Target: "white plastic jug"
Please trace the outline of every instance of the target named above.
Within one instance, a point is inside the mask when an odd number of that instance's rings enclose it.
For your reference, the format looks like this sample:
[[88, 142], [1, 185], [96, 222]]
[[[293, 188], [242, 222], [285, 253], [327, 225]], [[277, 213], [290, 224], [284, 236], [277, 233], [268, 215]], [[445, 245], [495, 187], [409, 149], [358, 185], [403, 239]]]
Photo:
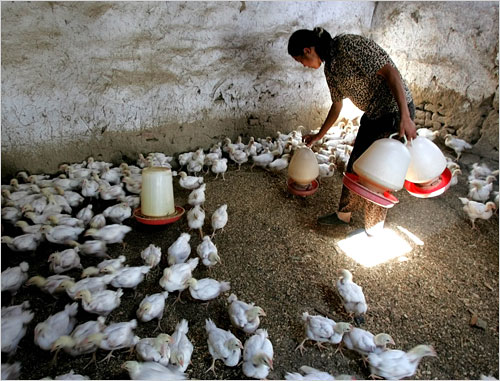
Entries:
[[298, 184], [303, 185], [307, 185], [317, 178], [319, 174], [319, 166], [315, 155], [313, 151], [308, 147], [303, 147], [296, 149], [293, 155], [288, 167], [288, 176], [292, 179]]

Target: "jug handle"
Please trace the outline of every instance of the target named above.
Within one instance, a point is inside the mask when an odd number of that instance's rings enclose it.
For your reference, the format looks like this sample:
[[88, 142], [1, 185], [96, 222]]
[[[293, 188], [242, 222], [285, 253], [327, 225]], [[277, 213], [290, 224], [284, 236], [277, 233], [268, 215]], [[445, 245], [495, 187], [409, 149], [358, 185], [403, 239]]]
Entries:
[[[408, 141], [405, 134], [404, 136], [403, 134], [404, 144], [407, 145]], [[392, 134], [388, 137], [391, 138], [395, 136], [397, 136], [400, 134], [398, 133], [397, 132]]]

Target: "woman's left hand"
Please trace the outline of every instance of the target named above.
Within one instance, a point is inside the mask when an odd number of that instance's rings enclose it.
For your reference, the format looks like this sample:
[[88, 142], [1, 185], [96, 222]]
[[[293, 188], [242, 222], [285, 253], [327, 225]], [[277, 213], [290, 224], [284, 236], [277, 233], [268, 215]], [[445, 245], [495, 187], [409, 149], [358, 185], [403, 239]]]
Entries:
[[414, 122], [409, 116], [401, 119], [400, 124], [399, 136], [401, 137], [404, 135], [406, 136], [408, 140], [415, 139], [417, 136], [416, 127]]

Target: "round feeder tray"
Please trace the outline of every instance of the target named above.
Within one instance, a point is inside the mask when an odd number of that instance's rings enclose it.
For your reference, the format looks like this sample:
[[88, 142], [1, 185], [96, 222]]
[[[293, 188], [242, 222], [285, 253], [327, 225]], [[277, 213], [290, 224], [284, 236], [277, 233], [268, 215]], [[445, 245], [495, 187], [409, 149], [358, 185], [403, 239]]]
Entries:
[[303, 197], [311, 195], [315, 193], [319, 187], [319, 184], [317, 180], [313, 180], [311, 183], [306, 186], [302, 186], [298, 184], [291, 178], [289, 178], [287, 182], [288, 191], [293, 194], [299, 196], [303, 196]]
[[375, 192], [360, 184], [358, 175], [351, 173], [344, 173], [343, 179], [343, 183], [348, 189], [357, 194], [363, 198], [380, 206], [386, 208], [390, 208], [400, 201], [393, 195], [389, 191], [385, 191], [382, 195], [382, 193]]
[[139, 207], [134, 210], [133, 215], [138, 222], [149, 225], [163, 225], [172, 223], [178, 221], [182, 216], [185, 212], [185, 209], [180, 206], [175, 206], [175, 212], [169, 215], [156, 217], [146, 216], [141, 213], [141, 208]]
[[405, 189], [413, 196], [420, 198], [427, 198], [434, 197], [438, 196], [442, 194], [450, 187], [452, 175], [450, 170], [446, 167], [445, 169], [438, 179], [437, 179], [430, 184], [426, 185], [419, 184], [410, 182], [406, 180], [404, 184]]

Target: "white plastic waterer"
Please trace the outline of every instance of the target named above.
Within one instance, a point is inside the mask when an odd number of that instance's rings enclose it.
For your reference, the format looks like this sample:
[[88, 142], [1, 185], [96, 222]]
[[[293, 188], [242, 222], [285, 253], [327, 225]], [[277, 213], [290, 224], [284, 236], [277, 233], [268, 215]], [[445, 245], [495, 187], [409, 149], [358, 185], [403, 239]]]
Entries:
[[172, 178], [172, 173], [169, 168], [161, 167], [150, 167], [143, 169], [142, 174], [141, 203], [141, 213], [146, 216], [153, 217], [158, 217], [170, 215], [175, 212]]
[[318, 188], [319, 184], [316, 179], [319, 174], [319, 166], [314, 152], [308, 147], [304, 146], [295, 150], [288, 166], [288, 188], [291, 193], [302, 196], [312, 195]]

